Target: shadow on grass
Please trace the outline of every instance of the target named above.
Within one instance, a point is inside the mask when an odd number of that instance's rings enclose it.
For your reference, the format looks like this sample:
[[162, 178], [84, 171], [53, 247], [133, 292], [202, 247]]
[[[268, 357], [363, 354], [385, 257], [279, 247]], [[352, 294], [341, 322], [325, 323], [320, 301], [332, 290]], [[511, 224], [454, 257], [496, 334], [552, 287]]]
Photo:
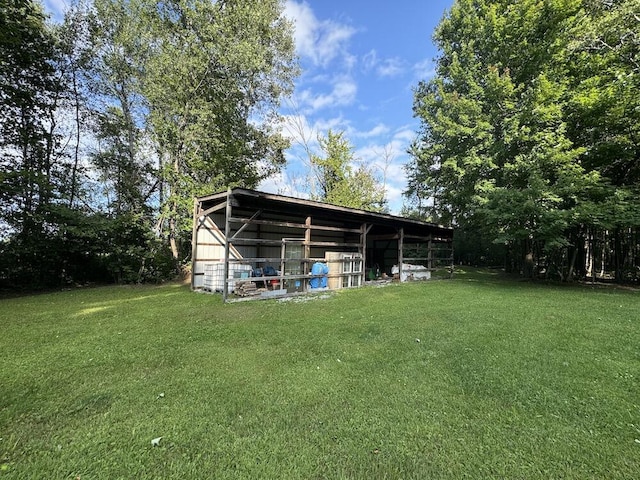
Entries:
[[556, 280], [535, 279], [525, 278], [516, 274], [506, 273], [503, 269], [497, 268], [484, 268], [465, 266], [461, 266], [455, 268], [453, 279], [458, 281], [493, 287], [498, 285], [502, 288], [520, 289], [557, 289], [583, 291], [588, 290], [604, 292], [612, 292], [639, 293], [640, 289], [632, 286], [610, 283], [595, 283], [581, 281], [563, 282]]

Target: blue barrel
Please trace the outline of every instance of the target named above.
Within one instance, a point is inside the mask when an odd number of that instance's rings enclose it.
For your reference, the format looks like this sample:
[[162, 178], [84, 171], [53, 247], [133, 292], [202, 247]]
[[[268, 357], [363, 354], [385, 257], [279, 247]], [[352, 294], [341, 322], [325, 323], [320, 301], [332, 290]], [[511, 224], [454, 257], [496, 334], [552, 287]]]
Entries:
[[[317, 262], [312, 265], [311, 274], [314, 275], [321, 275], [325, 274], [324, 269], [326, 267], [322, 262]], [[325, 287], [326, 285], [326, 277], [319, 277], [317, 276], [310, 279], [310, 286], [312, 289], [316, 288], [320, 288], [322, 285], [322, 280], [325, 280]]]

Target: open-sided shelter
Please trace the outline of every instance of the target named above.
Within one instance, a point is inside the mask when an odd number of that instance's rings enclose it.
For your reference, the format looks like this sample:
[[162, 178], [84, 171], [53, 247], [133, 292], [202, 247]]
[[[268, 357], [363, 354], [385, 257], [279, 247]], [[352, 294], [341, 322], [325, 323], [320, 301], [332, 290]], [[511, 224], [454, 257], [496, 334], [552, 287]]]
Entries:
[[360, 210], [235, 187], [224, 192], [196, 198], [194, 208], [192, 248], [192, 288], [222, 292], [225, 302], [230, 294], [270, 297], [325, 288], [330, 289], [361, 286], [367, 279], [396, 278], [400, 281], [431, 278], [439, 274], [449, 276], [453, 271], [453, 228], [396, 216]]

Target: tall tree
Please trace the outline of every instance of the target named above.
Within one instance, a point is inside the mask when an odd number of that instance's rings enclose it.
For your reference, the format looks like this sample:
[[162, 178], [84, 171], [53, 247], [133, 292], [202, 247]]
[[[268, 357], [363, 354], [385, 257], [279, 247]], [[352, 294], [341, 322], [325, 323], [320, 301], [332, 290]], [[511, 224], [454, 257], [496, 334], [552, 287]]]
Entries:
[[19, 232], [26, 232], [36, 227], [34, 223], [42, 223], [35, 219], [41, 205], [46, 205], [50, 200], [52, 192], [51, 175], [51, 144], [55, 141], [45, 121], [50, 118], [58, 92], [53, 63], [55, 52], [54, 40], [46, 27], [43, 14], [39, 5], [30, 0], [0, 0], [0, 108], [2, 112], [0, 119], [0, 137], [2, 184], [1, 198], [4, 221]]
[[384, 188], [380, 186], [372, 171], [362, 164], [355, 165], [353, 148], [344, 136], [344, 132], [334, 132], [329, 130], [326, 137], [319, 136], [318, 140], [321, 154], [310, 153], [310, 157], [312, 192], [312, 198], [332, 204], [372, 211], [386, 211], [386, 204]]
[[179, 257], [179, 235], [190, 231], [192, 196], [231, 185], [252, 187], [284, 164], [282, 151], [286, 144], [275, 128], [277, 107], [282, 96], [290, 92], [296, 69], [291, 27], [282, 15], [283, 5], [280, 0], [255, 0], [212, 2], [208, 0], [172, 0], [161, 3], [151, 2], [149, 32], [153, 42], [149, 59], [145, 66], [143, 91], [149, 103], [149, 124], [154, 136], [161, 160], [162, 177], [166, 190], [163, 211], [174, 257]]
[[58, 155], [59, 137], [56, 130], [57, 110], [66, 88], [66, 77], [56, 69], [60, 55], [54, 32], [47, 26], [40, 6], [30, 0], [0, 0], [0, 112], [0, 220], [3, 230], [3, 237], [12, 239], [11, 269], [34, 282], [39, 282], [56, 273], [47, 270], [49, 259], [43, 256], [45, 242], [55, 234], [57, 221], [53, 213], [59, 199], [64, 179], [64, 159]]
[[583, 3], [577, 0], [544, 1], [530, 0], [515, 3], [501, 0], [457, 0], [436, 30], [434, 38], [441, 51], [435, 78], [419, 84], [415, 92], [414, 113], [422, 122], [421, 137], [412, 149], [413, 161], [409, 168], [410, 193], [433, 197], [436, 218], [473, 226], [496, 242], [505, 243], [520, 254], [522, 260], [549, 253], [570, 243], [567, 231], [577, 226], [582, 204], [587, 201], [586, 192], [599, 183], [599, 175], [585, 170], [579, 160], [584, 148], [570, 141], [563, 107], [568, 95], [568, 84], [563, 64], [572, 29]]
[[140, 88], [144, 80], [144, 68], [149, 46], [145, 34], [145, 25], [142, 21], [145, 5], [139, 1], [111, 0], [94, 0], [92, 4], [84, 8], [84, 26], [88, 39], [85, 55], [88, 59], [85, 65], [86, 81], [91, 98], [90, 107], [93, 113], [93, 124], [97, 145], [93, 153], [92, 163], [102, 175], [104, 189], [111, 212], [117, 215], [128, 212], [144, 213], [149, 209], [148, 200], [156, 182], [153, 165], [155, 158], [143, 150], [144, 130], [146, 124], [147, 104]]
[[571, 134], [575, 141], [589, 147], [582, 157], [586, 167], [600, 172], [616, 186], [637, 186], [640, 182], [640, 99], [637, 93], [640, 88], [640, 9], [640, 0], [619, 0], [613, 1], [591, 0], [585, 2], [585, 10], [574, 30], [574, 39], [569, 46], [567, 69], [573, 94], [567, 110]]
[[590, 0], [584, 2], [584, 13], [577, 22], [569, 48], [566, 65], [572, 93], [567, 104], [568, 132], [573, 141], [586, 147], [580, 162], [585, 168], [598, 173], [604, 180], [604, 184], [593, 194], [593, 203], [583, 213], [584, 223], [588, 225], [588, 242], [592, 244], [597, 236], [611, 237], [609, 242], [604, 241], [603, 252], [609, 250], [612, 267], [618, 280], [638, 278], [637, 234], [640, 229], [640, 98], [638, 94], [640, 85], [640, 0], [618, 0], [612, 1]]
[[[278, 0], [212, 2], [208, 0], [172, 0], [160, 3], [149, 0], [95, 0], [88, 10], [94, 60], [89, 71], [92, 90], [102, 101], [96, 104], [96, 134], [101, 147], [94, 156], [94, 163], [109, 181], [113, 207], [118, 211], [144, 206], [154, 188], [158, 187], [158, 196], [153, 198], [160, 209], [160, 225], [168, 238], [174, 259], [180, 258], [181, 238], [188, 239], [193, 196], [233, 185], [253, 186], [284, 164], [282, 151], [286, 144], [275, 128], [277, 107], [281, 96], [289, 93], [296, 70], [290, 24], [282, 16], [283, 3]], [[141, 148], [146, 144], [153, 154]]]

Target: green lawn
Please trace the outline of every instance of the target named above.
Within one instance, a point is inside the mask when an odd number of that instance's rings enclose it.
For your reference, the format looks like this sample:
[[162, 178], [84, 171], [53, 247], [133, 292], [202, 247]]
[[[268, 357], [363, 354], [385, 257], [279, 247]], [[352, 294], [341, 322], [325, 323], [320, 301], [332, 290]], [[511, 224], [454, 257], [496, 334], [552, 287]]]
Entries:
[[[452, 280], [343, 291], [316, 301], [263, 301], [222, 305], [219, 295], [193, 294], [184, 286], [95, 288], [0, 300], [0, 478], [45, 479], [363, 478], [415, 479], [436, 478], [639, 478], [640, 462], [640, 293], [616, 289], [543, 285], [509, 281], [488, 272], [462, 272]], [[163, 437], [156, 448], [150, 440]]]

